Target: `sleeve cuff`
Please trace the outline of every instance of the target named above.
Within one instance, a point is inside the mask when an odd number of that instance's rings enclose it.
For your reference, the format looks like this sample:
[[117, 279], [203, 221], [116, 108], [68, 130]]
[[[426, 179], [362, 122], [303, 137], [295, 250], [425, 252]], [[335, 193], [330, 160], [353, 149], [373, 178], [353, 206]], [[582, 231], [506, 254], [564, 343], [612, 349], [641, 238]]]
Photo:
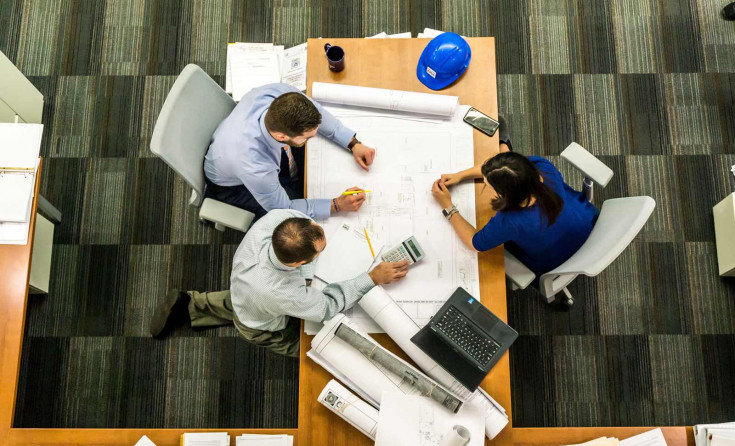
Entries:
[[325, 220], [329, 218], [331, 214], [331, 199], [314, 199], [315, 203], [314, 210], [316, 219], [321, 220]]
[[367, 272], [361, 274], [354, 279], [354, 285], [360, 297], [360, 298], [369, 291], [376, 286], [372, 280]]
[[341, 124], [339, 124], [334, 136], [334, 140], [337, 144], [346, 149], [352, 139], [356, 134], [356, 132], [348, 128]]

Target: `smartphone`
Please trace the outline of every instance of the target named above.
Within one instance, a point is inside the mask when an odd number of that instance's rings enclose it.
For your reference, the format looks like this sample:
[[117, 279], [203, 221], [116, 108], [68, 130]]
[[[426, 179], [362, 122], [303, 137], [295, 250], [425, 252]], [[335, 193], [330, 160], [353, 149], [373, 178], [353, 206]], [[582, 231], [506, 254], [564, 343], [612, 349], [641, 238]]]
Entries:
[[493, 136], [499, 127], [499, 122], [491, 117], [472, 107], [470, 107], [463, 119], [465, 122], [489, 136]]

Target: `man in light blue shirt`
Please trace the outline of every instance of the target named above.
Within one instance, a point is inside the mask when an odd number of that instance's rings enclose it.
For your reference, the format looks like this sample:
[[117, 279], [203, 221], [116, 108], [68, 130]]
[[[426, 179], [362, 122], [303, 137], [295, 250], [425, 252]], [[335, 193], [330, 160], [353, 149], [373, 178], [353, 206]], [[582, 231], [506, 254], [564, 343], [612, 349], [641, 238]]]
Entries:
[[326, 247], [326, 241], [323, 229], [303, 213], [293, 210], [273, 210], [251, 227], [240, 244], [234, 256], [230, 290], [225, 291], [205, 292], [172, 290], [161, 303], [152, 318], [150, 332], [155, 337], [165, 336], [172, 327], [190, 320], [192, 327], [200, 328], [233, 324], [245, 340], [280, 354], [298, 356], [301, 319], [320, 322], [330, 319], [340, 312], [352, 307], [374, 286], [399, 281], [407, 274], [408, 262], [382, 262], [369, 272], [365, 272], [350, 280], [328, 284], [323, 290], [309, 286], [313, 273], [312, 263]]
[[[251, 211], [259, 218], [272, 209], [295, 209], [315, 219], [326, 219], [333, 213], [344, 211], [357, 211], [365, 199], [365, 193], [359, 193], [324, 199], [303, 199], [303, 145], [318, 133], [351, 153], [362, 169], [369, 170], [375, 155], [375, 150], [360, 143], [356, 138], [355, 132], [342, 125], [334, 116], [294, 88], [286, 84], [270, 84], [252, 90], [244, 96], [232, 112], [217, 128], [205, 158], [204, 168], [207, 186], [205, 196]], [[361, 190], [355, 187], [348, 190]]]

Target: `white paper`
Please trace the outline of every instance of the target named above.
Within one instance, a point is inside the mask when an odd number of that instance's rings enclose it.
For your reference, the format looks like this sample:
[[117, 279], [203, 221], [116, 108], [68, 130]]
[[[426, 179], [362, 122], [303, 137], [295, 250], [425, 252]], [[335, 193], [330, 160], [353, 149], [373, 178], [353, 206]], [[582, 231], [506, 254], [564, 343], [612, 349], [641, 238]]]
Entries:
[[735, 446], [735, 437], [726, 435], [714, 434], [709, 437], [709, 442], [710, 446]]
[[284, 51], [283, 60], [281, 66], [281, 82], [288, 84], [302, 91], [306, 90], [307, 47], [306, 42], [288, 49]]
[[508, 423], [508, 419], [505, 409], [501, 406], [482, 389], [478, 389], [473, 393], [468, 390], [451, 375], [409, 340], [419, 331], [418, 325], [399, 307], [382, 287], [377, 286], [365, 295], [358, 304], [361, 309], [384, 330], [391, 338], [426, 374], [460, 397], [483, 407], [485, 412], [485, 434], [492, 440]]
[[463, 405], [457, 414], [453, 414], [447, 411], [439, 404], [429, 398], [418, 396], [411, 396], [398, 393], [384, 392], [381, 399], [381, 406], [379, 414], [379, 425], [375, 446], [439, 446], [442, 439], [455, 425], [462, 425], [471, 432], [470, 446], [484, 446], [484, 424], [482, 408], [474, 404]]
[[282, 434], [273, 435], [261, 434], [242, 434], [236, 438], [236, 446], [292, 446], [293, 442], [293, 436]]
[[387, 36], [386, 32], [382, 32], [375, 35], [366, 37], [367, 38], [386, 38]]
[[389, 38], [411, 38], [411, 32], [405, 32], [403, 33], [391, 34], [387, 34], [386, 37]]
[[[353, 279], [363, 273], [367, 272], [375, 259], [373, 255], [362, 227], [348, 221], [343, 221], [336, 230], [327, 234], [327, 243], [324, 251], [320, 254], [315, 263], [314, 275], [329, 284]], [[370, 236], [370, 241], [374, 250], [381, 250], [382, 244], [376, 239]]]
[[335, 380], [330, 380], [320, 394], [317, 400], [330, 410], [342, 418], [365, 435], [374, 440], [378, 426], [378, 410], [359, 398]]
[[24, 222], [28, 213], [28, 208], [31, 204], [35, 183], [35, 175], [33, 172], [23, 173], [6, 173], [0, 172], [0, 221], [5, 222]]
[[727, 422], [729, 423], [709, 424], [699, 424], [693, 426], [693, 430], [696, 446], [707, 446], [708, 429], [712, 428], [719, 429], [735, 429], [735, 422]]
[[428, 28], [424, 28], [423, 33], [421, 33], [424, 37], [433, 38], [439, 35], [444, 33], [444, 31], [433, 29], [426, 27]]
[[229, 446], [230, 438], [226, 432], [209, 432], [205, 433], [183, 433], [183, 446]]
[[361, 107], [382, 109], [419, 114], [439, 116], [447, 118], [451, 117], [459, 104], [459, 98], [455, 96], [375, 88], [338, 84], [314, 82], [312, 86], [312, 96], [314, 100], [321, 102]]
[[[387, 292], [419, 326], [424, 326], [457, 288], [462, 287], [475, 297], [480, 297], [477, 253], [466, 248], [441, 213], [441, 208], [431, 196], [432, 183], [443, 173], [462, 170], [474, 164], [473, 129], [461, 122], [461, 106], [457, 111], [458, 119], [450, 121], [409, 119], [367, 110], [354, 111], [341, 107], [324, 106], [347, 126], [356, 131], [362, 141], [377, 150], [370, 172], [364, 172], [349, 154], [340, 153], [340, 149], [327, 139], [317, 136], [309, 142], [307, 157], [309, 172], [307, 179], [308, 198], [337, 197], [346, 187], [356, 186], [371, 190], [360, 210], [347, 215], [347, 219], [366, 228], [369, 233], [387, 246], [393, 246], [414, 235], [426, 252], [425, 258], [409, 267], [408, 275], [399, 282], [385, 286]], [[453, 202], [470, 224], [475, 224], [475, 186], [471, 182], [452, 186]], [[364, 331], [373, 332], [368, 326], [369, 322], [359, 314], [352, 314], [353, 319]], [[340, 222], [331, 220], [320, 222], [327, 234], [332, 233]]]
[[[31, 202], [29, 200], [26, 216], [23, 222], [0, 222], [0, 245], [4, 244], [13, 245], [27, 245], [30, 229], [30, 220], [32, 208]], [[33, 196], [28, 199], [32, 200]]]
[[145, 435], [143, 435], [139, 441], [134, 445], [136, 446], [157, 446]]
[[232, 76], [231, 86], [233, 99], [239, 101], [246, 93], [255, 88], [268, 84], [280, 82], [280, 68], [277, 55], [275, 51], [252, 51], [237, 45], [231, 47], [230, 54], [230, 69]]
[[722, 428], [707, 428], [707, 446], [712, 446], [713, 441], [718, 438], [723, 439], [721, 438], [728, 439], [735, 439], [735, 429], [731, 428], [732, 429]]
[[0, 123], [0, 169], [35, 169], [39, 158], [43, 127], [43, 124], [7, 123]]
[[660, 428], [658, 428], [620, 441], [621, 446], [666, 446], [666, 442], [662, 432]]

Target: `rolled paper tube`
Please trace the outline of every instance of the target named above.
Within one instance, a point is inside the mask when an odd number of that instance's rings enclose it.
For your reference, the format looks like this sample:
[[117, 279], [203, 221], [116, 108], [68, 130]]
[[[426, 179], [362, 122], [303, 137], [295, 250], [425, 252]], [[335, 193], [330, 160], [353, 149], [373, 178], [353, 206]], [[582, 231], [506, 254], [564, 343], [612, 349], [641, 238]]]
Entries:
[[459, 425], [455, 425], [451, 431], [450, 431], [443, 437], [439, 446], [464, 446], [468, 445], [471, 438], [471, 434], [469, 430], [463, 426]]

